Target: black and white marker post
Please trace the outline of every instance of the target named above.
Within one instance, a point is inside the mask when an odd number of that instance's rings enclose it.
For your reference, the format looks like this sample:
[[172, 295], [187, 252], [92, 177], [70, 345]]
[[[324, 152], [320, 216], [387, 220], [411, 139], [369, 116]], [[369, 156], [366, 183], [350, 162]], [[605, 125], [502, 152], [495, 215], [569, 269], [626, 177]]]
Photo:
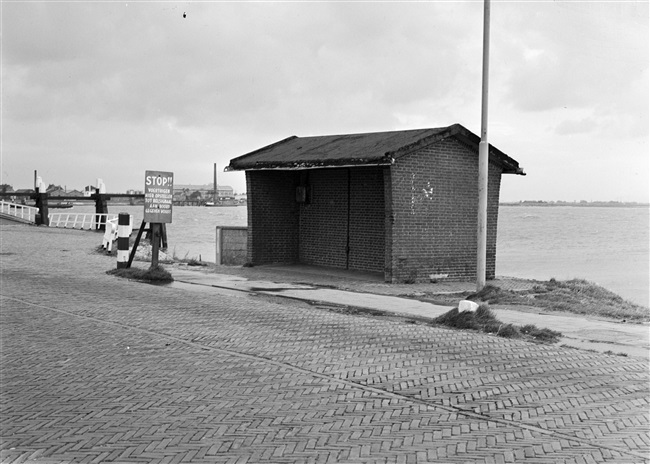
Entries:
[[119, 213], [118, 218], [118, 227], [117, 232], [118, 236], [117, 241], [117, 269], [126, 268], [128, 267], [129, 257], [129, 252], [130, 222], [130, 215], [127, 213]]

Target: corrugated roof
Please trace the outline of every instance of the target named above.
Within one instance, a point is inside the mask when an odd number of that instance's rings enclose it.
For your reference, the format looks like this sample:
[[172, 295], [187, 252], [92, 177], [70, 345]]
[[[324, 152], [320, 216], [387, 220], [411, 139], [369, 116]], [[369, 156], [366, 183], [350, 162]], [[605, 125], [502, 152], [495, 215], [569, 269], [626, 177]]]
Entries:
[[[450, 127], [410, 130], [354, 134], [299, 137], [293, 136], [239, 157], [232, 159], [226, 170], [298, 169], [308, 169], [322, 167], [379, 165], [389, 165], [400, 157], [449, 137], [454, 137], [467, 144], [478, 147], [480, 138], [459, 124], [455, 124]], [[505, 173], [524, 174], [517, 162], [494, 147], [490, 145], [490, 160], [503, 166]]]

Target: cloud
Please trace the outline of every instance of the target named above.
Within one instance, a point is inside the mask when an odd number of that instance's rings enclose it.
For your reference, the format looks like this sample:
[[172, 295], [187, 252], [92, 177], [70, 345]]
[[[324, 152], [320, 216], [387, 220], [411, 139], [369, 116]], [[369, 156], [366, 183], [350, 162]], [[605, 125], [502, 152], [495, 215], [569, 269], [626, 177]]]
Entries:
[[584, 133], [588, 133], [594, 131], [597, 127], [597, 123], [591, 118], [584, 118], [579, 120], [565, 120], [559, 123], [556, 128], [555, 132], [560, 135], [568, 135]]
[[274, 119], [275, 113], [297, 101], [319, 98], [347, 106], [347, 114], [366, 116], [364, 105], [373, 104], [378, 115], [393, 106], [404, 107], [425, 99], [441, 99], [453, 92], [466, 73], [465, 57], [458, 53], [460, 41], [452, 39], [464, 28], [462, 22], [449, 21], [467, 8], [452, 9], [448, 6], [425, 6], [426, 14], [413, 16], [400, 10], [415, 9], [413, 5], [377, 4], [372, 8], [359, 4], [188, 4], [186, 19], [170, 4], [53, 4], [33, 4], [10, 16], [23, 18], [7, 30], [6, 74], [21, 76], [7, 83], [7, 108], [12, 117], [40, 119], [55, 117], [71, 117], [141, 121], [172, 117], [182, 126], [221, 124], [236, 125], [238, 119]]
[[[584, 108], [592, 106], [600, 106], [604, 112], [610, 107], [617, 107], [617, 100], [635, 98], [647, 101], [648, 37], [647, 16], [647, 3], [630, 8], [613, 3], [602, 4], [586, 3], [553, 2], [549, 4], [536, 4], [535, 8], [519, 3], [506, 5], [507, 13], [499, 26], [513, 28], [522, 33], [507, 35], [504, 46], [508, 55], [501, 60], [508, 62], [508, 87], [505, 97], [515, 108], [525, 111], [542, 112], [557, 108]], [[640, 81], [646, 90], [640, 95], [634, 91], [640, 90]], [[645, 13], [646, 23], [640, 20]]]
[[[34, 167], [45, 172], [50, 182], [81, 186], [100, 176], [115, 189], [138, 188], [144, 168], [176, 171], [177, 182], [210, 182], [212, 162], [224, 166], [232, 158], [289, 136], [437, 127], [459, 122], [478, 134], [480, 121], [482, 4], [474, 2], [304, 2], [296, 3], [254, 2], [6, 2], [2, 4], [3, 52], [2, 59], [3, 175], [31, 179]], [[520, 161], [531, 175], [519, 183], [542, 191], [553, 183], [537, 177], [551, 153], [558, 154], [553, 163], [562, 163], [563, 157], [612, 157], [618, 140], [625, 139], [620, 155], [640, 169], [648, 147], [648, 3], [498, 2], [492, 5], [490, 80], [490, 140]], [[243, 175], [231, 182], [240, 191], [244, 189]]]

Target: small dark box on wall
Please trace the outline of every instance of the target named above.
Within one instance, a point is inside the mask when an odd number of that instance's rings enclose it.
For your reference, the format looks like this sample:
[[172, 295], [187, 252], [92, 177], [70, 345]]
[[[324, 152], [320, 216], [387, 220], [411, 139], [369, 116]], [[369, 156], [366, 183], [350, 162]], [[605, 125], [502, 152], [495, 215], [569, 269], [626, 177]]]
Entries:
[[310, 204], [311, 200], [311, 188], [308, 186], [300, 186], [296, 187], [296, 202], [304, 204]]

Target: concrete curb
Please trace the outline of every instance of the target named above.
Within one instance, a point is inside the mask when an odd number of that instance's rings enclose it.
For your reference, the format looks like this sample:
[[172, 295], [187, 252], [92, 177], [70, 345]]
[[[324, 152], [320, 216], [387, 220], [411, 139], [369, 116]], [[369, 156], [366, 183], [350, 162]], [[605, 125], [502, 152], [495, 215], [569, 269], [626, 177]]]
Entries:
[[[176, 267], [171, 271], [176, 281], [191, 284], [249, 293], [259, 293], [271, 296], [287, 298], [310, 303], [352, 308], [371, 313], [379, 313], [429, 322], [450, 310], [452, 306], [443, 306], [404, 297], [347, 291], [310, 285], [249, 279], [229, 274], [208, 273], [200, 269], [193, 270]], [[563, 336], [558, 345], [619, 355], [639, 357], [650, 360], [650, 327], [646, 324], [627, 324], [566, 314], [538, 313], [493, 307], [496, 317], [505, 323], [522, 326], [529, 324], [561, 332]]]

